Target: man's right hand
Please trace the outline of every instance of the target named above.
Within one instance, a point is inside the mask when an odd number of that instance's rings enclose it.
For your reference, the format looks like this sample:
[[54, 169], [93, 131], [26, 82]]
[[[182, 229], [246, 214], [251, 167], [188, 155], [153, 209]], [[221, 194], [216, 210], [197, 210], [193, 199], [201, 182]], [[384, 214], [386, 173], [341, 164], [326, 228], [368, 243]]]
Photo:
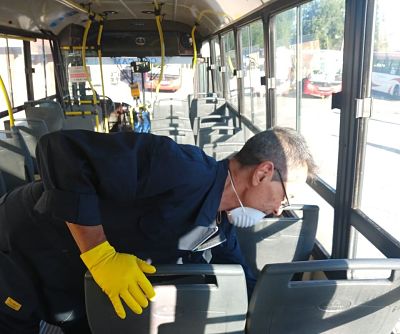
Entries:
[[127, 305], [134, 313], [141, 314], [143, 308], [148, 307], [148, 300], [155, 296], [154, 290], [144, 273], [150, 274], [155, 272], [156, 268], [133, 255], [122, 253], [117, 253], [113, 247], [106, 240], [104, 242], [81, 254], [81, 258], [91, 273], [96, 282], [108, 296], [113, 305], [115, 311], [120, 318], [124, 319], [126, 314], [120, 298], [122, 298]]

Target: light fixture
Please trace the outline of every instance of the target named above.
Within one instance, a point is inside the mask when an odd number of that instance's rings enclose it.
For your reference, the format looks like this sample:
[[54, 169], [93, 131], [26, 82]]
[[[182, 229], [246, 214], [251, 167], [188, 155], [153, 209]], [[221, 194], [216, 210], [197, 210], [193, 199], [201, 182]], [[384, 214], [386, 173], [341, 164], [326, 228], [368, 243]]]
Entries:
[[107, 11], [103, 11], [102, 14], [105, 16], [118, 14], [118, 12], [113, 10], [105, 10]]

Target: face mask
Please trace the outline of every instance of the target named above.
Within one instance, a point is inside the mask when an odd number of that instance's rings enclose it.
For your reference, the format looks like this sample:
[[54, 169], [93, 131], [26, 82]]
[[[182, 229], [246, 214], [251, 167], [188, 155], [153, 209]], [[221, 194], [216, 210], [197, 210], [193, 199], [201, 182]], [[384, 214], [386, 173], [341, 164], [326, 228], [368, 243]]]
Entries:
[[253, 226], [259, 222], [265, 215], [265, 213], [259, 210], [252, 208], [248, 207], [244, 207], [238, 195], [232, 180], [232, 178], [229, 169], [228, 171], [232, 188], [239, 202], [240, 207], [234, 209], [228, 212], [227, 215], [230, 222], [235, 226], [241, 228], [245, 228]]

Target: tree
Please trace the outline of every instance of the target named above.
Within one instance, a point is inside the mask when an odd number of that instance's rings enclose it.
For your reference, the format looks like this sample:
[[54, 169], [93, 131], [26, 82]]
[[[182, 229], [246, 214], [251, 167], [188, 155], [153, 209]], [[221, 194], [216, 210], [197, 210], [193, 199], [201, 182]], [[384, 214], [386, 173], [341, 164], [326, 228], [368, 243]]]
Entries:
[[296, 8], [289, 10], [279, 14], [275, 18], [275, 39], [276, 47], [284, 46], [289, 47], [290, 45], [295, 43], [294, 37], [296, 36]]
[[311, 39], [318, 40], [321, 49], [341, 50], [342, 46], [344, 29], [345, 0], [315, 0], [302, 6], [302, 35], [307, 36]]
[[375, 20], [374, 35], [374, 50], [375, 52], [382, 51], [387, 51], [389, 46], [388, 44], [387, 36], [386, 32], [383, 27], [384, 27], [383, 23], [385, 20], [385, 13], [384, 9], [382, 9], [380, 1], [377, 1], [376, 4]]

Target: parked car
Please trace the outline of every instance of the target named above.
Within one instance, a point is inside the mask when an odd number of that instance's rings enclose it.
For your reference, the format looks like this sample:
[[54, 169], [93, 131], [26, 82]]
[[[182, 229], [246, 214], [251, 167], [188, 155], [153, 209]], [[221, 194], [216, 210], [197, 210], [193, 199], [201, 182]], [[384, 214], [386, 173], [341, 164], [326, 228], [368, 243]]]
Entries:
[[[179, 64], [167, 64], [164, 68], [163, 79], [160, 84], [160, 91], [169, 91], [174, 92], [181, 88], [181, 69]], [[145, 90], [155, 90], [157, 86], [159, 78], [160, 70], [160, 66], [152, 69], [153, 70], [145, 74]]]
[[302, 90], [304, 95], [316, 96], [317, 97], [322, 97], [322, 98], [330, 96], [334, 93], [340, 92], [342, 88], [340, 82], [315, 81], [312, 80], [308, 78], [304, 78], [302, 82], [303, 89]]

